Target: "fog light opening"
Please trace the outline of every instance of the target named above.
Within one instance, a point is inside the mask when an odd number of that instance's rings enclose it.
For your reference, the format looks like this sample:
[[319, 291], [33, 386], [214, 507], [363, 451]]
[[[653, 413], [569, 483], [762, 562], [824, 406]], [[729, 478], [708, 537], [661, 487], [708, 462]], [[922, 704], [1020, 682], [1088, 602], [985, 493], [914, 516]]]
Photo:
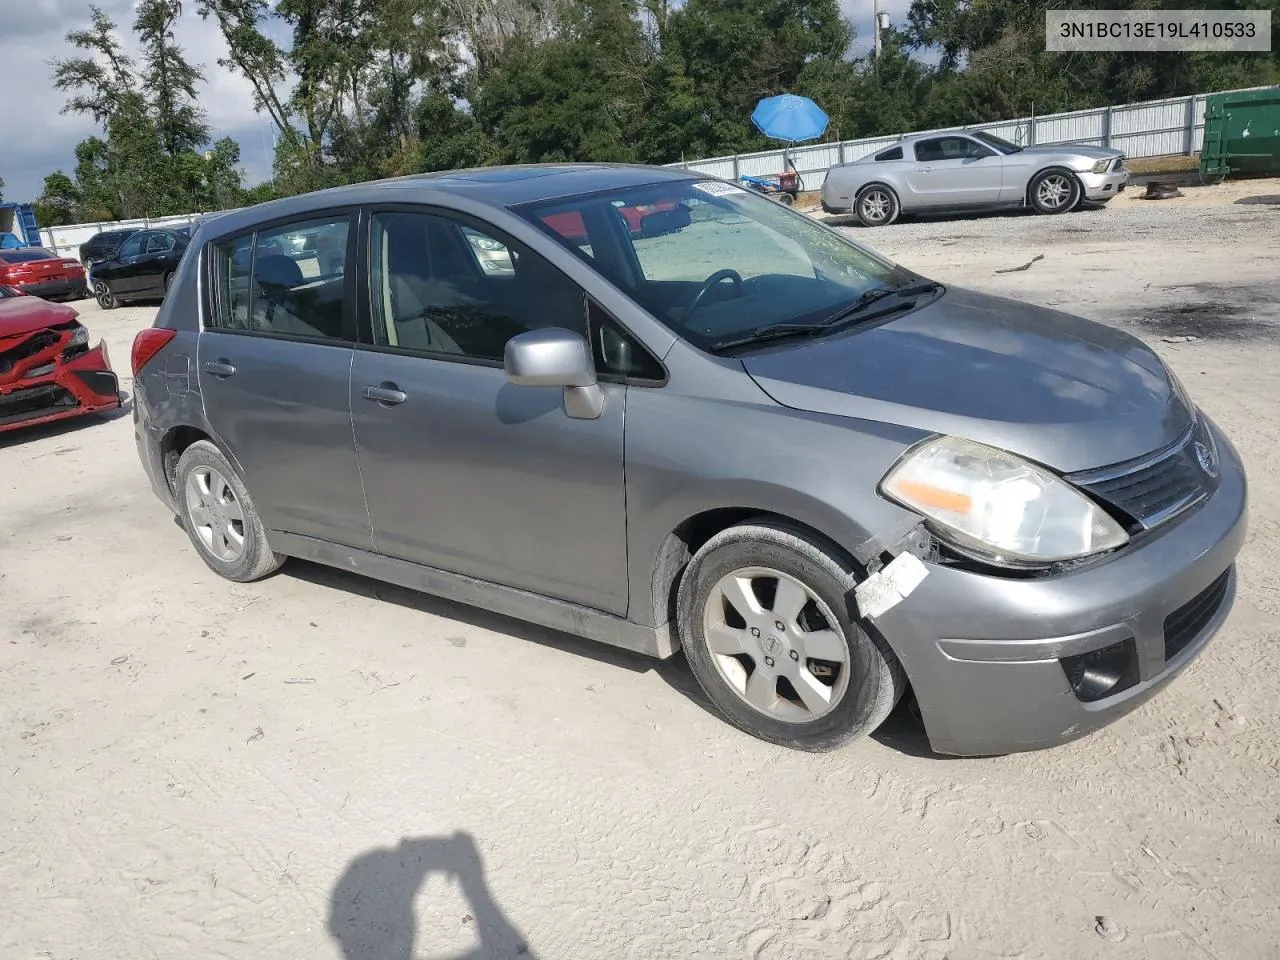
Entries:
[[1082, 654], [1061, 658], [1060, 662], [1074, 694], [1081, 702], [1094, 702], [1119, 693], [1135, 685], [1139, 678], [1135, 639], [1131, 637], [1120, 642]]

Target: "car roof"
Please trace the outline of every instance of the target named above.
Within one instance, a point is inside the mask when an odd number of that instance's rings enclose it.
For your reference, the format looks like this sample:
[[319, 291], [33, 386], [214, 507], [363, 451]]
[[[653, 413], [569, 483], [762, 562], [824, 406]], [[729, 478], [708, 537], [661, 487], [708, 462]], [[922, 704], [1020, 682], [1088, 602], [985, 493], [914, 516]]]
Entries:
[[582, 194], [658, 183], [700, 179], [702, 175], [675, 168], [620, 164], [559, 163], [485, 167], [413, 175], [333, 188], [274, 201], [219, 214], [216, 219], [199, 224], [220, 235], [235, 232], [267, 221], [330, 207], [382, 202], [429, 201], [451, 195], [463, 195], [472, 201], [500, 208]]

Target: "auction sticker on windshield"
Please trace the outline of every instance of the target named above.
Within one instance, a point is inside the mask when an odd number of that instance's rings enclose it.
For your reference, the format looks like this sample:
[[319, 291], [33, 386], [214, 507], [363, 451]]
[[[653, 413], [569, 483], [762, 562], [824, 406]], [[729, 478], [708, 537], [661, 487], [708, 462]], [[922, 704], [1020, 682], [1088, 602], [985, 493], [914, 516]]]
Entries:
[[745, 193], [745, 190], [735, 185], [718, 181], [703, 181], [692, 184], [692, 187], [704, 193], [714, 196]]

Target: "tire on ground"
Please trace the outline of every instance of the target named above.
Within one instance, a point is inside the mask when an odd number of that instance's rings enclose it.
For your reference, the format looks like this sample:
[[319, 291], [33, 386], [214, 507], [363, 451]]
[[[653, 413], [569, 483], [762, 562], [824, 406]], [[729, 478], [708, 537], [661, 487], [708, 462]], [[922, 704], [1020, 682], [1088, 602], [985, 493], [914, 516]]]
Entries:
[[[241, 478], [220, 449], [213, 442], [201, 440], [191, 444], [181, 456], [176, 467], [175, 493], [180, 519], [198, 554], [211, 569], [226, 579], [238, 582], [249, 582], [263, 578], [278, 569], [286, 558], [273, 552], [268, 543], [264, 527]], [[225, 561], [213, 555], [199, 538], [191, 517], [186, 488], [191, 473], [201, 466], [212, 469], [223, 477], [231, 488], [243, 514], [244, 551], [234, 561]]]
[[[893, 189], [883, 184], [875, 183], [862, 188], [854, 199], [852, 211], [864, 227], [886, 226], [894, 222], [900, 214], [900, 202]], [[883, 215], [877, 215], [870, 201], [882, 200], [887, 206]]]
[[[784, 521], [764, 518], [727, 529], [713, 537], [694, 555], [683, 574], [678, 593], [678, 627], [687, 660], [702, 689], [729, 722], [755, 737], [791, 748], [814, 752], [827, 751], [874, 731], [887, 718], [906, 688], [906, 677], [894, 653], [879, 636], [867, 631], [856, 618], [853, 591], [860, 578], [852, 562], [833, 544]], [[748, 567], [767, 567], [794, 577], [815, 593], [835, 616], [849, 652], [850, 679], [842, 700], [831, 711], [809, 722], [791, 722], [769, 717], [747, 704], [720, 674], [704, 636], [703, 611], [716, 584], [731, 571]]]

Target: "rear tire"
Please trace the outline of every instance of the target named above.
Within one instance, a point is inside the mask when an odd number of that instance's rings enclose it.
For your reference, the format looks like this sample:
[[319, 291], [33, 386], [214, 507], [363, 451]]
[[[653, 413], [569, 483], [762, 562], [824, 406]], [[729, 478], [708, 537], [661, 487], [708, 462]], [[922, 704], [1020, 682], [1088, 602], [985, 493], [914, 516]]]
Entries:
[[702, 689], [729, 722], [757, 738], [794, 749], [825, 752], [873, 731], [887, 718], [906, 687], [905, 675], [891, 649], [857, 622], [852, 594], [859, 578], [854, 566], [835, 546], [786, 523], [764, 520], [730, 528], [712, 538], [694, 555], [682, 577], [678, 597], [678, 625], [687, 660]]
[[900, 211], [899, 199], [891, 188], [881, 184], [872, 184], [860, 191], [853, 204], [853, 212], [864, 227], [877, 227], [891, 224], [898, 218]]
[[192, 444], [184, 451], [176, 467], [176, 499], [181, 521], [200, 557], [212, 570], [228, 580], [246, 582], [261, 579], [279, 568], [286, 558], [272, 551], [268, 543], [264, 527], [245, 487], [234, 468], [216, 445], [203, 439]]

